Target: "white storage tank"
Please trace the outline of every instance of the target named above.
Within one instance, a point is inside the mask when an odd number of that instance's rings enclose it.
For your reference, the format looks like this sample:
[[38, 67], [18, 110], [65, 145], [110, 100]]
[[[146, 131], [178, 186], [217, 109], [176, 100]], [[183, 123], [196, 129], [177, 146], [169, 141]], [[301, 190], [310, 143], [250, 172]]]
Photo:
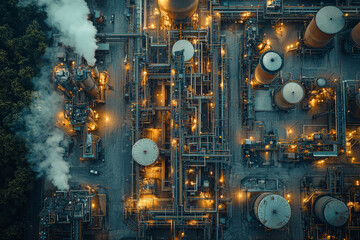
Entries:
[[308, 26], [305, 32], [304, 38], [304, 42], [308, 47], [315, 48], [321, 48], [327, 45], [330, 40], [345, 27], [345, 18], [343, 12], [338, 8], [334, 6], [327, 6], [320, 9], [317, 13]]
[[300, 103], [303, 99], [305, 95], [305, 90], [303, 86], [300, 82], [296, 81], [287, 81], [283, 86], [280, 91], [277, 92], [275, 96], [275, 102], [277, 106], [284, 109], [288, 109], [296, 104]]
[[178, 50], [179, 51], [183, 50], [184, 61], [188, 61], [193, 58], [195, 50], [194, 51], [194, 47], [189, 41], [185, 40], [179, 40], [173, 45], [172, 50], [172, 55], [175, 56], [175, 54]]
[[349, 217], [349, 210], [346, 204], [342, 201], [338, 199], [334, 198], [330, 196], [322, 196], [318, 197], [315, 203], [314, 211], [317, 218], [323, 222], [332, 226], [336, 227], [340, 227], [342, 226], [348, 221]]
[[280, 54], [274, 51], [265, 51], [261, 56], [259, 63], [256, 68], [255, 71], [254, 79], [256, 83], [261, 84], [269, 84], [275, 79], [279, 72], [282, 68], [284, 63], [283, 59], [280, 55]]
[[281, 196], [276, 194], [270, 193], [261, 193], [256, 199], [254, 203], [254, 213], [258, 220], [266, 227], [272, 229], [278, 229], [283, 227], [287, 224], [290, 219], [291, 215], [291, 209], [289, 204], [287, 200]]
[[176, 20], [182, 20], [186, 18], [190, 17], [194, 14], [197, 9], [199, 2], [199, 0], [158, 0], [158, 5], [159, 3], [160, 10], [168, 14], [169, 17]]
[[145, 138], [139, 140], [133, 145], [132, 150], [132, 156], [135, 161], [139, 164], [145, 166], [151, 165], [156, 162], [157, 159], [159, 155], [159, 151], [158, 147], [156, 143], [150, 139]]

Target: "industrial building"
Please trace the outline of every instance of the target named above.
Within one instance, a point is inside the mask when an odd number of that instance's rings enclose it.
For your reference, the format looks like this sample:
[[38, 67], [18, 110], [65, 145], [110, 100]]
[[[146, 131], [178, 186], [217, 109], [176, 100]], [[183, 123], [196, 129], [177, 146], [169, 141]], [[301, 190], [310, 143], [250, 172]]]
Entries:
[[[79, 163], [74, 163], [74, 185], [88, 183], [106, 192], [105, 202], [109, 213], [100, 216], [105, 219], [99, 229], [110, 232], [107, 239], [309, 239], [360, 240], [360, 1], [352, 0], [297, 1], [185, 0], [129, 0], [113, 5], [105, 0], [101, 6], [89, 1], [99, 31], [97, 37], [99, 46], [96, 66], [89, 66], [65, 47], [53, 72], [54, 85], [63, 93], [65, 104], [60, 127], [76, 140], [73, 154]], [[99, 176], [85, 177], [90, 166], [102, 169]], [[91, 206], [82, 218], [81, 222], [90, 222]], [[75, 232], [70, 239], [88, 239]], [[67, 217], [71, 226], [78, 222], [74, 217]], [[86, 196], [87, 202], [94, 198], [91, 194]], [[77, 212], [70, 207], [70, 215]], [[50, 209], [49, 204], [44, 204], [44, 209]], [[51, 199], [60, 199], [58, 194]]]

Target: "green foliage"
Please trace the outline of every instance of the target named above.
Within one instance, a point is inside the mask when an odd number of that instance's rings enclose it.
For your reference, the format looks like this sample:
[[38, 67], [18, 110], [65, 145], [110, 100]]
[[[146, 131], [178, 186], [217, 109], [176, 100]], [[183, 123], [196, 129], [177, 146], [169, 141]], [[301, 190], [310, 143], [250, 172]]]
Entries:
[[46, 48], [46, 41], [43, 30], [45, 29], [45, 14], [35, 6], [18, 7], [18, 0], [0, 0], [0, 7], [1, 14], [0, 19], [0, 131], [0, 211], [0, 238], [13, 240], [22, 239], [24, 226], [24, 219], [29, 199], [29, 195], [32, 190], [34, 183], [34, 174], [30, 169], [26, 159], [27, 150], [23, 140], [14, 133], [20, 131], [22, 126], [22, 111], [30, 104], [33, 85], [31, 81], [40, 69], [41, 57], [45, 52]]

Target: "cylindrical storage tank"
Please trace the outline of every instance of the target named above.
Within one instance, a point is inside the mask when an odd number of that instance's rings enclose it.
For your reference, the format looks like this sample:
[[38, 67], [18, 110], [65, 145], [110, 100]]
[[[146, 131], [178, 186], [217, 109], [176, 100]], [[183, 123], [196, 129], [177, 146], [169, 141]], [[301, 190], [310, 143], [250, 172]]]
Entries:
[[255, 74], [254, 79], [258, 84], [270, 84], [276, 77], [283, 66], [284, 62], [282, 57], [277, 52], [273, 51], [267, 51], [262, 54], [259, 63], [256, 68], [255, 70]]
[[351, 34], [351, 38], [353, 42], [356, 46], [356, 47], [360, 48], [360, 23], [359, 23], [352, 29]]
[[317, 218], [323, 222], [332, 226], [336, 227], [340, 227], [342, 226], [348, 221], [349, 217], [349, 210], [346, 204], [342, 201], [338, 199], [328, 196], [321, 196], [317, 198], [317, 199], [314, 206], [314, 211]]
[[80, 83], [81, 87], [94, 98], [97, 98], [98, 92], [98, 88], [90, 73], [90, 71], [88, 71], [80, 67], [76, 69], [75, 74], [75, 80]]
[[268, 193], [261, 193], [256, 199], [254, 203], [254, 213], [258, 220], [266, 227], [272, 229], [278, 229], [284, 227], [288, 222], [291, 216], [291, 209], [289, 204], [287, 200], [281, 196], [276, 194]]
[[275, 96], [275, 102], [278, 107], [285, 109], [287, 109], [299, 103], [303, 100], [305, 94], [305, 90], [303, 86], [300, 82], [294, 81], [287, 81], [283, 86], [280, 91], [277, 92]]
[[169, 17], [176, 20], [182, 20], [193, 15], [197, 9], [199, 1], [200, 0], [158, 0], [158, 5], [159, 3], [160, 10], [168, 14]]
[[320, 88], [324, 88], [326, 86], [327, 82], [328, 81], [324, 78], [320, 78], [322, 77], [318, 78], [315, 80], [315, 85]]
[[338, 8], [334, 6], [327, 6], [320, 9], [310, 23], [307, 28], [305, 32], [304, 38], [304, 42], [308, 47], [315, 48], [321, 48], [327, 45], [330, 40], [339, 32], [344, 28], [345, 24], [345, 18], [343, 12]]
[[195, 50], [194, 51], [194, 47], [189, 41], [185, 40], [179, 40], [173, 45], [172, 50], [172, 54], [175, 58], [175, 53], [178, 51], [182, 51], [183, 49], [183, 53], [184, 61], [188, 61], [193, 58]]
[[144, 138], [139, 140], [133, 145], [132, 152], [132, 156], [135, 161], [139, 164], [145, 166], [147, 166], [153, 164], [157, 159], [159, 154], [159, 150], [157, 144], [153, 141], [149, 139]]

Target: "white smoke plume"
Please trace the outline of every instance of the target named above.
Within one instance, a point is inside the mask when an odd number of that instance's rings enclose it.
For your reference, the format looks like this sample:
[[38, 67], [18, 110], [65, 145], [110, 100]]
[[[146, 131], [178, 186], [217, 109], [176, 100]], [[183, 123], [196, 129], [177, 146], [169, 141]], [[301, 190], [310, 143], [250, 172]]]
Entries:
[[[33, 170], [37, 172], [39, 177], [45, 175], [47, 179], [51, 181], [59, 190], [69, 190], [69, 165], [63, 158], [65, 151], [64, 146], [67, 142], [63, 131], [55, 127], [56, 115], [63, 105], [63, 97], [58, 94], [53, 88], [51, 81], [51, 71], [52, 66], [43, 66], [40, 77], [33, 79], [34, 86], [35, 90], [33, 94], [33, 101], [30, 107], [30, 112], [25, 115], [24, 117], [26, 125], [25, 138], [30, 151], [27, 157], [29, 162], [32, 166]], [[52, 55], [53, 49], [50, 47], [47, 51], [46, 55]]]
[[61, 41], [62, 43], [71, 47], [80, 55], [86, 59], [89, 65], [94, 65], [96, 60], [95, 57], [95, 51], [97, 47], [95, 36], [97, 31], [93, 24], [87, 19], [90, 12], [86, 2], [83, 0], [33, 0], [38, 6], [44, 6], [48, 16], [47, 22], [49, 26], [58, 29], [61, 33]]

